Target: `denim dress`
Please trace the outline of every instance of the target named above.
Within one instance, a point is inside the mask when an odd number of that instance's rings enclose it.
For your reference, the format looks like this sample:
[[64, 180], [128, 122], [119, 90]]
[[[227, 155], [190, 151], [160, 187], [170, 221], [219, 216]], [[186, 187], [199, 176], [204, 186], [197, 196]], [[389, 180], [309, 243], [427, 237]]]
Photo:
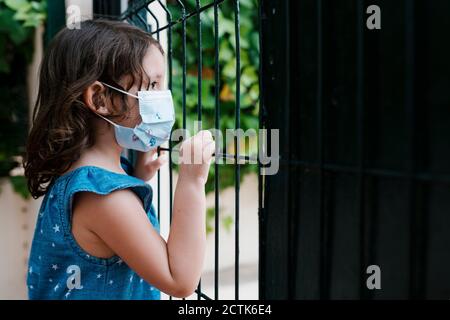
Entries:
[[[128, 299], [143, 300], [160, 300], [160, 291], [137, 275], [118, 255], [110, 258], [100, 258], [92, 256], [82, 249], [73, 237], [71, 230], [71, 220], [73, 196], [78, 192], [92, 192], [97, 194], [106, 195], [116, 190], [129, 189], [134, 192], [142, 201], [145, 209], [153, 227], [159, 234], [160, 228], [152, 202], [152, 188], [142, 180], [127, 174], [119, 174], [94, 166], [83, 166], [59, 177], [54, 181], [48, 190], [42, 202], [38, 216], [29, 259], [29, 265], [27, 278], [28, 294], [30, 299], [74, 299], [89, 300], [93, 299], [124, 300]], [[126, 159], [122, 157], [122, 165], [127, 173], [131, 173], [132, 167]]]

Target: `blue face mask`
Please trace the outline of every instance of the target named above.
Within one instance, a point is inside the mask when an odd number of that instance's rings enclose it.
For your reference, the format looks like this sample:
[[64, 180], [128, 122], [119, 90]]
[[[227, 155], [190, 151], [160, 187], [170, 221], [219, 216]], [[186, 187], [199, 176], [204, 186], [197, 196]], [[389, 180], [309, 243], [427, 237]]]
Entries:
[[126, 127], [119, 125], [104, 117], [98, 114], [96, 114], [113, 125], [115, 129], [115, 137], [118, 144], [124, 148], [145, 152], [157, 147], [169, 140], [171, 131], [175, 121], [175, 116], [171, 90], [153, 91], [139, 91], [137, 96], [120, 89], [111, 86], [102, 82], [105, 86], [133, 97], [139, 100], [139, 112], [142, 119], [142, 122], [133, 128]]

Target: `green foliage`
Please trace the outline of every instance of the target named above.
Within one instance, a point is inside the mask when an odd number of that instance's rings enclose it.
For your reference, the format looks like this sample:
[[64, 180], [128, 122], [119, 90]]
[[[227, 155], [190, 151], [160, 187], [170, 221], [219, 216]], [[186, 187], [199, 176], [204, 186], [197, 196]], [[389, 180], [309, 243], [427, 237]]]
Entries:
[[[23, 147], [26, 138], [28, 118], [27, 79], [27, 66], [32, 59], [33, 51], [33, 37], [35, 28], [44, 22], [46, 15], [46, 1], [12, 0], [0, 0], [0, 96], [2, 100], [0, 111], [0, 121], [2, 125], [0, 129], [0, 177], [9, 176], [10, 170], [19, 165], [15, 157], [23, 153]], [[15, 190], [24, 197], [28, 196], [25, 180], [23, 177], [11, 177], [10, 180]]]
[[46, 1], [12, 0], [0, 0], [0, 73], [9, 73], [11, 70], [11, 66], [17, 54], [21, 56], [25, 56], [26, 60], [29, 62], [32, 56], [33, 51], [32, 38], [34, 29], [40, 25], [45, 19], [46, 5]]
[[24, 199], [29, 199], [31, 195], [28, 191], [26, 178], [23, 176], [13, 176], [9, 178], [14, 191], [18, 194]]
[[[194, 123], [197, 119], [198, 95], [200, 91], [202, 103], [202, 125], [204, 129], [215, 128], [215, 55], [214, 12], [213, 7], [201, 12], [202, 86], [198, 88], [198, 36], [197, 18], [193, 17], [187, 20], [186, 25], [186, 102], [186, 120], [187, 128], [192, 132]], [[240, 0], [240, 72], [241, 76], [240, 87], [240, 127], [244, 130], [253, 129], [257, 130], [259, 126], [258, 118], [259, 110], [259, 80], [258, 76], [259, 60], [258, 0]], [[231, 129], [235, 128], [236, 84], [236, 41], [234, 7], [234, 1], [229, 0], [220, 4], [218, 12], [219, 58], [220, 85], [219, 92], [220, 114], [220, 128], [224, 137], [226, 128]], [[182, 72], [183, 68], [182, 41], [182, 26], [180, 22], [175, 26], [173, 36], [173, 90], [177, 117], [176, 128], [181, 128], [183, 116], [182, 108], [183, 102]], [[234, 185], [234, 165], [220, 165], [220, 189]], [[175, 20], [181, 18], [181, 12], [175, 1], [169, 1], [169, 8]], [[256, 165], [241, 165], [241, 180], [245, 174], [256, 171]], [[206, 189], [207, 193], [214, 190], [214, 172], [212, 166]], [[196, 0], [184, 1], [187, 14], [196, 10]], [[251, 151], [248, 146], [241, 146], [240, 152], [249, 155], [254, 155], [257, 151], [255, 147]], [[229, 144], [223, 147], [229, 153], [233, 153], [234, 148], [231, 141], [225, 141]], [[200, 1], [203, 6], [211, 1]]]
[[[198, 52], [199, 46], [197, 16], [186, 20], [186, 127], [193, 133], [194, 123], [198, 118], [197, 112], [199, 92], [201, 97], [202, 115], [202, 125], [203, 129], [215, 128], [215, 55], [214, 12], [213, 7], [201, 12], [201, 21], [202, 87], [198, 87]], [[259, 80], [258, 76], [259, 62], [258, 0], [240, 0], [240, 73], [241, 77], [240, 86], [240, 128], [244, 130], [259, 128], [258, 116], [259, 112]], [[237, 84], [236, 73], [236, 33], [235, 28], [234, 1], [228, 0], [220, 4], [218, 12], [219, 60], [219, 77], [220, 129], [226, 138], [225, 130], [235, 128], [236, 88]], [[175, 128], [181, 128], [183, 123], [183, 87], [182, 78], [183, 74], [182, 29], [182, 23], [175, 25], [172, 39], [173, 57], [173, 83], [172, 87], [177, 119]], [[235, 185], [235, 165], [219, 165], [219, 190]], [[174, 20], [182, 17], [180, 8], [175, 1], [167, 1]], [[209, 177], [206, 187], [206, 192], [215, 191], [215, 177], [214, 166], [211, 166]], [[212, 232], [214, 228], [214, 208], [209, 208], [207, 212], [207, 233]], [[241, 165], [240, 181], [248, 173], [257, 171], [257, 165]], [[196, 0], [191, 0], [184, 1], [187, 14], [196, 10]], [[242, 145], [239, 152], [254, 156], [258, 149]], [[233, 223], [233, 217], [226, 216], [221, 219], [221, 223], [228, 231]], [[224, 152], [234, 154], [233, 141], [224, 141]], [[203, 5], [213, 1], [199, 1]]]

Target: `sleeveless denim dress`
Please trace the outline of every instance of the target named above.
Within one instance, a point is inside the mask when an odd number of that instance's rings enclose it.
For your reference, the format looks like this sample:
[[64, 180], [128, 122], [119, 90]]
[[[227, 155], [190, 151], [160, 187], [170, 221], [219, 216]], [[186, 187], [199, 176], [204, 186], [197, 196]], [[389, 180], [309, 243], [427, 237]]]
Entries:
[[142, 201], [146, 212], [155, 230], [159, 233], [160, 228], [152, 202], [152, 188], [142, 180], [131, 176], [132, 165], [126, 159], [122, 157], [122, 166], [128, 174], [118, 174], [99, 167], [87, 166], [81, 167], [61, 176], [55, 180], [44, 197], [38, 216], [29, 259], [29, 266], [27, 278], [28, 294], [30, 299], [37, 299], [41, 300], [52, 299], [98, 300], [102, 299], [115, 300], [160, 300], [160, 291], [156, 288], [142, 279], [117, 256], [106, 259], [91, 256], [78, 245], [71, 232], [71, 214], [73, 197], [78, 192], [92, 192], [97, 194], [106, 195], [116, 190], [128, 188], [137, 194]]

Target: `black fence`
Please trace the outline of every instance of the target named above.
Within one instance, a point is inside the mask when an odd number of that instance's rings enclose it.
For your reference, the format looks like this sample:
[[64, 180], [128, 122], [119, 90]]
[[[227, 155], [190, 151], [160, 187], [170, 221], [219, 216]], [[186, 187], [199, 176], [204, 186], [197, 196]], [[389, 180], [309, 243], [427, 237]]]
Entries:
[[[260, 296], [264, 299], [450, 299], [450, 293], [450, 76], [450, 45], [446, 40], [450, 27], [450, 2], [437, 0], [364, 1], [360, 0], [331, 1], [323, 0], [275, 1], [261, 0], [262, 123], [265, 128], [280, 128], [281, 169], [278, 175], [265, 177], [264, 206], [261, 215], [261, 249]], [[381, 30], [371, 30], [366, 27], [368, 5], [378, 5], [381, 10]], [[381, 271], [381, 289], [369, 290], [366, 285], [369, 265], [378, 265]]]

